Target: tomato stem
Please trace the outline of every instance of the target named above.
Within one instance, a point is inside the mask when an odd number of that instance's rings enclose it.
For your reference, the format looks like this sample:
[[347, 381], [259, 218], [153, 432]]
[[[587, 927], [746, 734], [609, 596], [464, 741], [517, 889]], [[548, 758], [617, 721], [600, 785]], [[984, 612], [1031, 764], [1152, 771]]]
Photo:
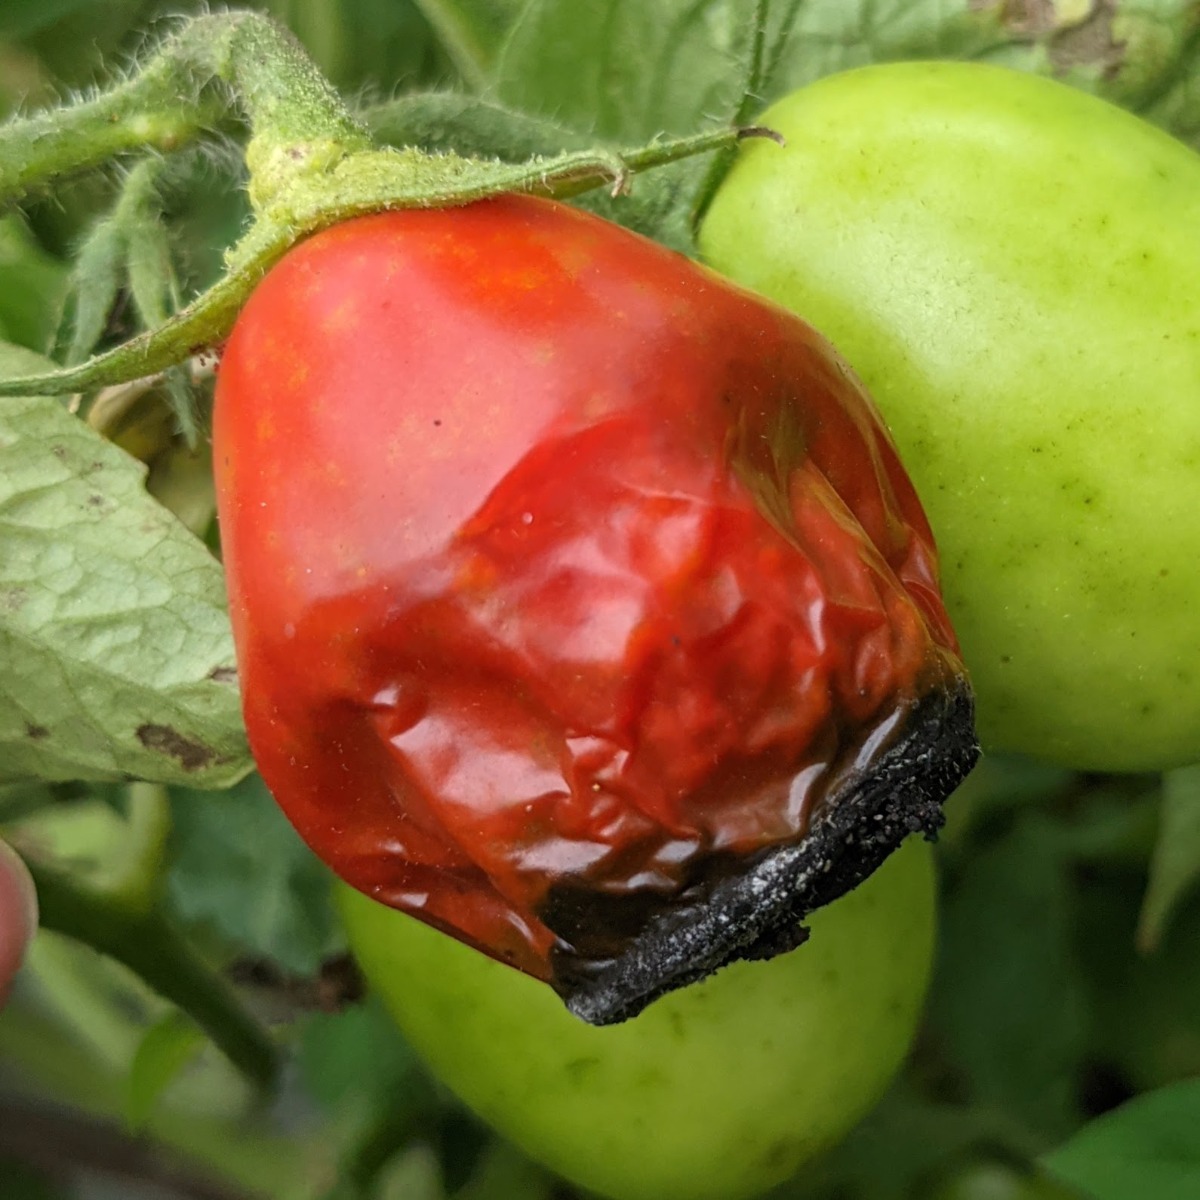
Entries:
[[[319, 177], [296, 180], [229, 253], [230, 272], [164, 324], [82, 364], [40, 374], [0, 379], [0, 396], [59, 395], [125, 382], [161, 371], [185, 360], [199, 349], [224, 339], [243, 304], [268, 268], [302, 237], [351, 217], [390, 208], [453, 206], [503, 192], [525, 192], [562, 199], [604, 184], [622, 188], [634, 173], [734, 143], [739, 132], [731, 127], [683, 138], [659, 140], [628, 151], [577, 151], [519, 164], [475, 160], [453, 155], [427, 156], [412, 150], [379, 150], [352, 154]], [[414, 173], [413, 160], [421, 160], [427, 168]]]
[[192, 1017], [245, 1076], [256, 1086], [266, 1089], [274, 1084], [280, 1068], [280, 1053], [269, 1034], [245, 1008], [230, 985], [197, 954], [184, 934], [166, 917], [158, 905], [147, 903], [150, 892], [132, 884], [124, 870], [112, 886], [80, 878], [72, 873], [25, 856], [38, 892], [41, 926], [76, 939], [125, 965], [156, 991]]
[[378, 148], [293, 36], [261, 13], [237, 12], [198, 17], [185, 24], [134, 76], [96, 99], [0, 127], [0, 204], [18, 198], [37, 184], [131, 150], [172, 150], [206, 133], [233, 102], [249, 121], [251, 135], [244, 149], [255, 221], [242, 241], [229, 252], [227, 275], [176, 315], [109, 352], [56, 371], [0, 381], [0, 396], [65, 394], [123, 382], [166, 370], [225, 337], [242, 305], [268, 268], [301, 238], [350, 217], [388, 209], [460, 205], [509, 191], [563, 198], [607, 184], [616, 196], [624, 192], [633, 173], [703, 153], [733, 148], [739, 133], [733, 126], [620, 151], [604, 146], [533, 157], [522, 164], [407, 148]]
[[241, 12], [200, 16], [187, 23], [128, 79], [92, 100], [11, 122], [0, 131], [0, 202], [12, 201], [39, 184], [137, 149], [172, 151], [209, 131], [233, 101], [249, 120], [252, 134], [246, 155], [252, 171], [251, 195], [263, 203], [292, 176], [319, 169], [344, 154], [369, 145], [368, 135], [290, 32], [259, 13]]

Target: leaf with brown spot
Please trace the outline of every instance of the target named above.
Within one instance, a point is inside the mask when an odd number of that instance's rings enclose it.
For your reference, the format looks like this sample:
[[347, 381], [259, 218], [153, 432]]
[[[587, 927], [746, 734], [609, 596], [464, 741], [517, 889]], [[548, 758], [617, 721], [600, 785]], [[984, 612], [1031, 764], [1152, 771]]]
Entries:
[[[0, 581], [0, 784], [25, 780], [114, 780], [132, 777], [209, 788], [229, 786], [251, 767], [243, 729], [221, 567], [201, 542], [145, 491], [145, 468], [67, 412], [56, 399], [16, 398], [0, 401], [0, 520], [4, 529]], [[0, 343], [0, 374], [43, 369], [45, 362], [37, 355]]]

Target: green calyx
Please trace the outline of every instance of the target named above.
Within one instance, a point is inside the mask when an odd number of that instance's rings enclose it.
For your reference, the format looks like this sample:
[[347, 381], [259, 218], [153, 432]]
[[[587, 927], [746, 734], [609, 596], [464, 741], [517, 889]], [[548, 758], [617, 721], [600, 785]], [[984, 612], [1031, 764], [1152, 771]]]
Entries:
[[0, 204], [17, 200], [54, 179], [128, 154], [168, 154], [204, 139], [235, 114], [245, 120], [250, 134], [244, 149], [253, 222], [243, 239], [228, 252], [226, 275], [186, 307], [115, 349], [53, 371], [0, 380], [0, 396], [70, 394], [165, 371], [227, 335], [239, 310], [265, 271], [301, 238], [350, 217], [387, 209], [460, 205], [505, 192], [524, 192], [562, 198], [607, 184], [620, 193], [638, 171], [734, 145], [738, 135], [732, 126], [686, 138], [657, 140], [625, 152], [604, 148], [575, 150], [518, 163], [409, 149], [379, 148], [291, 34], [260, 13], [234, 12], [198, 17], [186, 23], [130, 78], [95, 99], [0, 126]]

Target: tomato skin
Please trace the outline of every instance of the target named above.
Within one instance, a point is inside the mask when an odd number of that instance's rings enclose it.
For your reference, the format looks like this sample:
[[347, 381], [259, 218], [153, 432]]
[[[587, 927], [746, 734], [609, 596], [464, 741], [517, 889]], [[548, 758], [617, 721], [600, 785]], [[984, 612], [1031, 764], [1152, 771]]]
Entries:
[[[680, 899], [702, 909], [725, 880], [778, 846], [797, 843], [920, 717], [935, 739], [953, 722], [961, 744], [935, 774], [943, 794], [974, 760], [965, 683], [937, 588], [933, 543], [918, 502], [870, 403], [820, 337], [803, 324], [676, 255], [591, 216], [545, 201], [510, 196], [454, 210], [387, 213], [346, 222], [297, 247], [268, 274], [241, 315], [222, 357], [214, 422], [214, 453], [223, 541], [249, 739], [264, 779], [304, 838], [349, 883], [571, 993], [583, 990]], [[714, 923], [708, 961], [649, 967], [614, 1008], [606, 999], [590, 1017], [615, 1020], [740, 950]], [[862, 859], [818, 887], [823, 900], [850, 886], [891, 848], [862, 839]], [[739, 937], [785, 948], [798, 914], [783, 907]]]
[[978, 63], [892, 63], [831, 76], [778, 102], [759, 118], [787, 142], [746, 145], [715, 198], [699, 236], [704, 259], [724, 274], [797, 312], [835, 341], [877, 400], [930, 515], [942, 555], [945, 594], [978, 695], [981, 738], [988, 749], [1032, 754], [1081, 770], [1156, 771], [1196, 760], [1200, 749], [1200, 624], [1194, 614], [1200, 583], [1200, 347], [1194, 316], [1200, 301], [1200, 155], [1129, 113], [1053, 81]]

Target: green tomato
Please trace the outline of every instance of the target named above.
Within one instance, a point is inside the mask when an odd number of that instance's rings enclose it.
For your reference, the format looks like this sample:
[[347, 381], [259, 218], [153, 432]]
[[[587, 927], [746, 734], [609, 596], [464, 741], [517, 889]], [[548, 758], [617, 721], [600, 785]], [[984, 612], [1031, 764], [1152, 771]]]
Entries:
[[625, 1024], [597, 1028], [575, 1019], [547, 987], [408, 917], [343, 886], [337, 900], [352, 947], [367, 977], [413, 1046], [440, 1078], [481, 1117], [531, 1155], [576, 1184], [617, 1200], [735, 1200], [761, 1193], [841, 1137], [872, 1105], [898, 1068], [910, 1044], [928, 982], [935, 924], [935, 883], [930, 846], [911, 838], [857, 889], [812, 915], [810, 942], [769, 962], [736, 963], [702, 983], [671, 993]]
[[1048, 80], [979, 64], [946, 63], [885, 64], [830, 77], [783, 100], [759, 119], [787, 141], [748, 143], [715, 197], [700, 232], [701, 253], [717, 270], [797, 311], [829, 337], [863, 378], [893, 431], [940, 543], [945, 594], [976, 688], [984, 748], [1032, 753], [1078, 769], [1154, 770], [1200, 758], [1200, 372], [1200, 157], [1167, 135], [1112, 105]]

